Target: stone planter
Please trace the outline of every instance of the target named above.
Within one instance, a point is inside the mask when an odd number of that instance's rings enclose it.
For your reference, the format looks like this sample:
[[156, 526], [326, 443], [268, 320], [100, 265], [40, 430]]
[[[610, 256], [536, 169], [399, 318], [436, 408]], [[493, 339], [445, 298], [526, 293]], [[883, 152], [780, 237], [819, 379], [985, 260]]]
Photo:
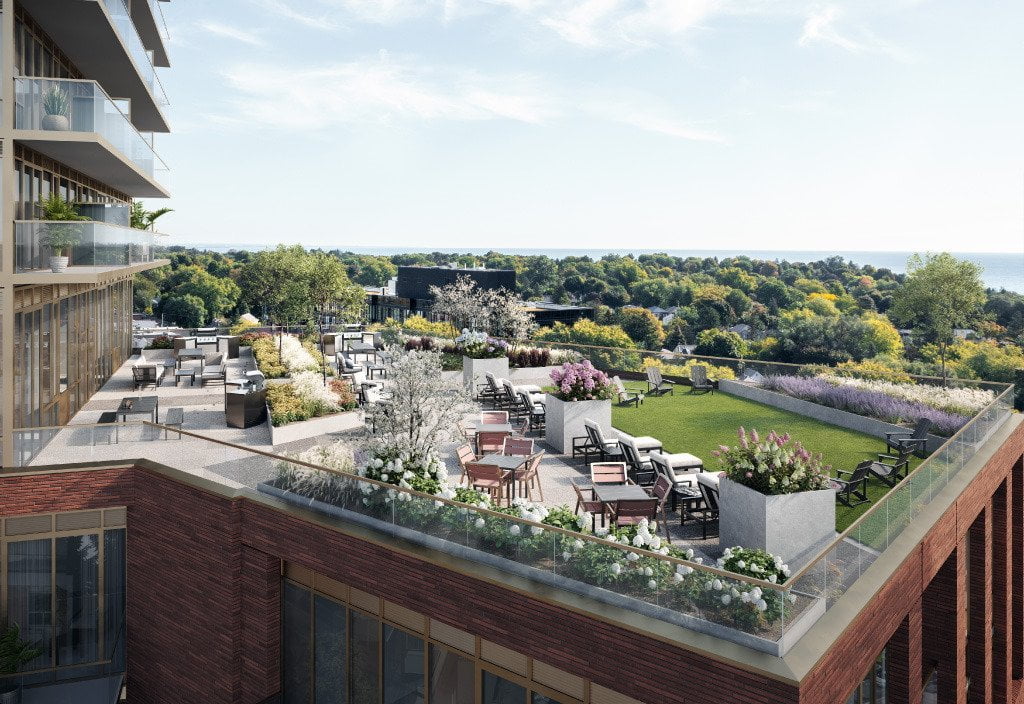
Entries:
[[271, 442], [274, 446], [352, 429], [362, 424], [361, 413], [357, 410], [352, 410], [290, 423], [280, 426], [273, 426], [270, 420], [270, 415], [268, 410], [266, 422], [270, 432]]
[[485, 383], [485, 373], [489, 372], [497, 378], [509, 378], [509, 361], [507, 356], [485, 359], [479, 359], [463, 356], [463, 385], [475, 393], [478, 385]]
[[70, 128], [70, 122], [68, 116], [60, 114], [49, 114], [43, 116], [41, 123], [42, 129], [46, 131], [68, 131]]
[[574, 437], [586, 436], [584, 421], [588, 419], [598, 424], [607, 439], [618, 437], [612, 430], [611, 417], [611, 399], [584, 401], [563, 401], [548, 393], [545, 398], [546, 416], [545, 440], [560, 454], [567, 454], [572, 452], [572, 442]]
[[720, 547], [741, 546], [747, 548], [759, 548], [781, 557], [795, 570], [797, 566], [811, 558], [828, 541], [835, 537], [835, 494], [832, 488], [779, 495], [765, 495], [722, 476], [719, 482], [720, 534]]
[[49, 259], [49, 263], [52, 273], [62, 273], [67, 269], [69, 261], [69, 256], [51, 256]]

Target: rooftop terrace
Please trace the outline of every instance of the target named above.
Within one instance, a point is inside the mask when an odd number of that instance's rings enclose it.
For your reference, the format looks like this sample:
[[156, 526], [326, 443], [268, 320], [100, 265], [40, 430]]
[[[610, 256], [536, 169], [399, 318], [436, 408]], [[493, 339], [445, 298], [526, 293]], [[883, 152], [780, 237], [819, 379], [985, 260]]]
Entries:
[[[870, 482], [870, 503], [837, 511], [836, 534], [814, 557], [796, 566], [783, 584], [728, 573], [714, 566], [723, 549], [714, 533], [703, 539], [699, 520], [681, 525], [678, 511], [668, 513], [672, 552], [659, 540], [630, 545], [536, 521], [540, 512], [478, 507], [338, 471], [294, 458], [302, 450], [363, 434], [363, 411], [347, 414], [352, 421], [338, 431], [275, 447], [266, 424], [242, 430], [225, 428], [221, 385], [193, 386], [162, 385], [154, 391], [133, 392], [130, 360], [66, 427], [19, 431], [17, 440], [27, 467], [143, 459], [203, 478], [244, 493], [257, 492], [303, 510], [312, 509], [340, 530], [367, 529], [398, 545], [415, 546], [443, 559], [466, 561], [516, 580], [524, 580], [611, 618], [640, 618], [663, 636], [674, 628], [679, 639], [706, 647], [721, 640], [741, 646], [741, 652], [785, 656], [852, 588], [915, 521], [927, 521], [935, 507], [954, 499], [985, 458], [987, 439], [1001, 433], [1011, 415], [1012, 387], [998, 389], [992, 401], [893, 488]], [[717, 469], [711, 451], [720, 444], [733, 444], [738, 426], [791, 432], [834, 467], [847, 469], [885, 449], [879, 438], [729, 393], [691, 395], [681, 387], [672, 395], [645, 398], [639, 407], [615, 407], [612, 421], [618, 433], [657, 436], [669, 451], [685, 451], [702, 458], [709, 470]], [[554, 452], [537, 431], [531, 435], [546, 452], [539, 473], [543, 501], [533, 496], [546, 509], [576, 504], [571, 480], [590, 475], [583, 461]], [[122, 397], [138, 393], [158, 395], [162, 421], [169, 406], [186, 409], [182, 431], [146, 421], [112, 426], [94, 424], [100, 413], [116, 408]], [[548, 369], [515, 370], [516, 383], [545, 383]], [[452, 443], [442, 448], [452, 485], [461, 478]], [[240, 359], [227, 361], [229, 378], [255, 366], [244, 347]], [[644, 384], [633, 379], [626, 385], [640, 391]], [[462, 373], [446, 372], [454, 386]]]

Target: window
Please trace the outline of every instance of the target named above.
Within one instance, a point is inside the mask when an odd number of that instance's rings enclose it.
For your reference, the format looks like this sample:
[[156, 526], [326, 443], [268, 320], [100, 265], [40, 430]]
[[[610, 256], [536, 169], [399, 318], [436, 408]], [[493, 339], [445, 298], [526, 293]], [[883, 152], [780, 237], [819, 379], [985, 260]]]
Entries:
[[351, 698], [352, 704], [377, 704], [379, 688], [378, 684], [379, 666], [380, 623], [376, 618], [353, 611], [351, 620], [352, 634], [352, 647]]
[[431, 644], [430, 649], [430, 704], [461, 704], [474, 701], [475, 675], [475, 663], [470, 660], [444, 648]]
[[286, 582], [283, 595], [283, 618], [287, 626], [284, 630], [282, 642], [283, 669], [282, 686], [285, 704], [309, 702], [310, 698], [310, 608], [310, 592]]
[[347, 700], [347, 623], [347, 611], [344, 606], [317, 594], [314, 599], [315, 626], [314, 633], [315, 704], [344, 704]]
[[64, 535], [58, 533], [49, 537], [20, 540], [7, 540], [4, 578], [7, 588], [6, 614], [0, 614], [0, 619], [18, 624], [22, 637], [42, 648], [42, 654], [24, 667], [24, 671], [43, 670], [32, 681], [46, 681], [53, 677], [68, 676], [63, 668], [85, 665], [94, 666], [109, 659], [112, 664], [104, 668], [109, 672], [121, 672], [124, 668], [125, 559], [125, 529], [118, 528], [82, 534]]
[[522, 686], [484, 670], [482, 680], [482, 704], [526, 704], [526, 689]]
[[883, 649], [872, 666], [865, 675], [861, 683], [848, 698], [846, 704], [887, 704], [887, 696], [886, 649]]
[[384, 623], [383, 630], [383, 704], [421, 704], [425, 703], [424, 690], [424, 644], [422, 639]]

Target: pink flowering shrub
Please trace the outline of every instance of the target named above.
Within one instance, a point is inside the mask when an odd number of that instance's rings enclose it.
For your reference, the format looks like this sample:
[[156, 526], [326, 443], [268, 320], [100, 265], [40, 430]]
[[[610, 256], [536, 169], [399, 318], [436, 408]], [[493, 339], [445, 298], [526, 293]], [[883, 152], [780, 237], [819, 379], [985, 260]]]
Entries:
[[594, 367], [589, 360], [574, 363], [566, 363], [559, 367], [552, 370], [550, 376], [557, 388], [555, 396], [564, 401], [578, 401], [608, 399], [613, 397], [613, 387], [607, 375]]
[[728, 478], [766, 495], [785, 494], [829, 488], [829, 476], [830, 466], [823, 464], [821, 453], [813, 454], [804, 448], [800, 442], [792, 441], [789, 434], [779, 435], [773, 430], [763, 440], [755, 429], [748, 434], [742, 426], [739, 430], [739, 446], [731, 448], [723, 445], [713, 452], [723, 466]]

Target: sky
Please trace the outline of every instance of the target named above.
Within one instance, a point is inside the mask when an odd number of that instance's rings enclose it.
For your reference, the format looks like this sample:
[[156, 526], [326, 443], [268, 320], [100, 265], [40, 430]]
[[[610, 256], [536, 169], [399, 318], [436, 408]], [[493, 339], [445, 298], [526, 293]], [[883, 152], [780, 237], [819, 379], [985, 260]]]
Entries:
[[859, 0], [828, 2], [789, 0], [180, 0], [161, 4], [169, 31], [172, 68], [161, 71], [173, 134], [157, 136], [157, 149], [169, 165], [172, 213], [160, 223], [176, 242], [208, 244], [407, 247], [751, 249], [763, 250], [1024, 251], [1024, 47], [1024, 3], [989, 0]]

